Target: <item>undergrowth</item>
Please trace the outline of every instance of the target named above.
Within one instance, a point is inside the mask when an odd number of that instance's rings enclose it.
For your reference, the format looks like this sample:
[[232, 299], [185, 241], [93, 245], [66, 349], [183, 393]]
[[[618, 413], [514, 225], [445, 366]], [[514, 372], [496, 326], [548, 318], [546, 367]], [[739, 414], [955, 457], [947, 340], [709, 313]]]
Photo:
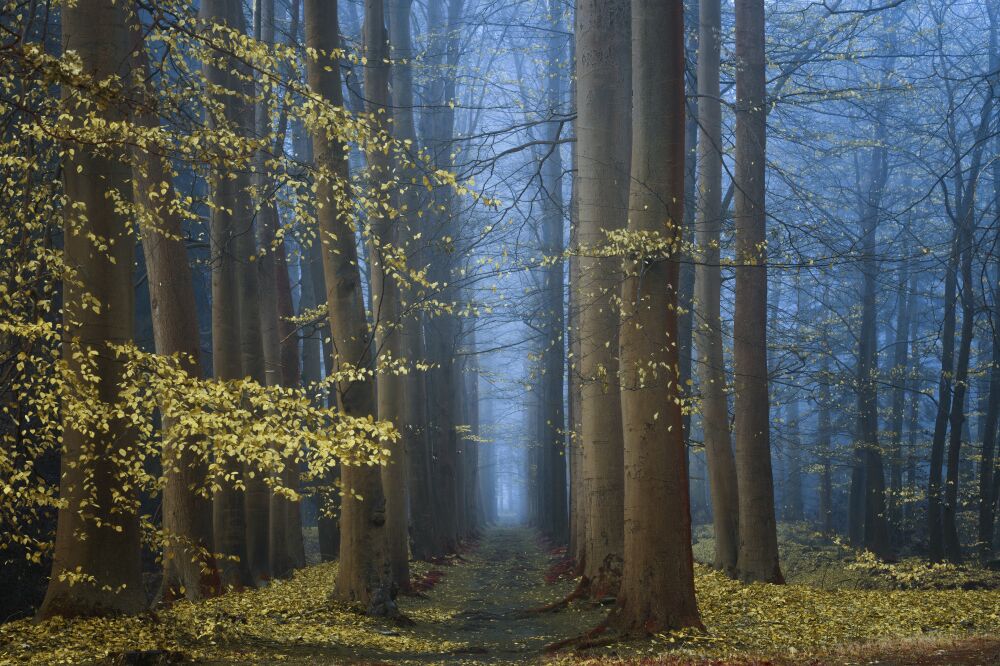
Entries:
[[[855, 550], [839, 539], [824, 535], [803, 524], [782, 523], [778, 525], [779, 548], [782, 571], [787, 582], [825, 589], [892, 590], [916, 589], [927, 590], [963, 589], [1000, 589], [1000, 571], [993, 571], [974, 564], [957, 565], [946, 563], [934, 564], [916, 556], [905, 556], [892, 563], [881, 562], [868, 552]], [[714, 540], [710, 526], [701, 526], [695, 530], [694, 556], [697, 562], [709, 564], [713, 561]]]
[[[1000, 636], [1000, 588], [962, 589], [970, 580], [985, 584], [977, 572], [901, 564], [883, 565], [841, 552], [842, 546], [817, 547], [784, 543], [785, 569], [792, 583], [782, 586], [738, 583], [700, 563], [696, 568], [696, 587], [705, 630], [655, 636], [651, 641], [620, 644], [582, 655], [573, 653], [539, 656], [542, 644], [586, 631], [599, 622], [604, 610], [577, 603], [557, 614], [525, 615], [519, 611], [564, 597], [576, 584], [563, 575], [563, 552], [546, 552], [523, 530], [488, 531], [479, 550], [450, 565], [415, 564], [414, 575], [430, 599], [402, 597], [400, 607], [416, 624], [412, 627], [395, 627], [328, 602], [336, 572], [336, 563], [317, 564], [300, 571], [289, 581], [276, 581], [267, 587], [197, 603], [180, 602], [149, 617], [68, 621], [57, 619], [39, 624], [27, 620], [0, 625], [0, 664], [46, 664], [95, 663], [111, 654], [142, 650], [172, 651], [210, 664], [339, 663], [368, 659], [378, 663], [464, 663], [541, 661], [575, 663], [586, 657], [672, 663], [684, 658], [804, 660], [852, 646], [887, 641], [944, 641], [973, 636]], [[804, 562], [813, 561], [819, 571], [809, 573]], [[946, 589], [927, 589], [941, 582]], [[819, 579], [824, 585], [802, 583]]]

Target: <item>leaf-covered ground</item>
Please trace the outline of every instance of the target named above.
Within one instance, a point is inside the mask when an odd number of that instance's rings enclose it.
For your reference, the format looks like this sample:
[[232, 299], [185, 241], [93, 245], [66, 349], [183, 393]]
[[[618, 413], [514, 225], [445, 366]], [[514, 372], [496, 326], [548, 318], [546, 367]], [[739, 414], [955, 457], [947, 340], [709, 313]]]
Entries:
[[1000, 652], [996, 642], [967, 638], [1000, 635], [1000, 590], [881, 590], [825, 589], [803, 585], [741, 585], [699, 565], [697, 575], [699, 599], [707, 632], [658, 637], [650, 642], [618, 644], [583, 654], [568, 652], [546, 656], [541, 650], [551, 642], [578, 634], [600, 623], [606, 609], [579, 604], [558, 613], [526, 614], [521, 611], [559, 599], [574, 587], [573, 580], [544, 581], [554, 561], [529, 530], [498, 527], [485, 533], [477, 546], [449, 565], [418, 565], [418, 575], [441, 580], [425, 598], [405, 597], [400, 606], [416, 624], [402, 628], [364, 617], [326, 601], [336, 570], [335, 563], [310, 566], [288, 581], [277, 581], [267, 588], [193, 604], [181, 603], [147, 618], [36, 623], [24, 621], [0, 625], [0, 664], [98, 663], [110, 654], [141, 650], [164, 650], [209, 664], [441, 663], [610, 662], [683, 663], [708, 658], [719, 660], [764, 658], [780, 663], [942, 663], [965, 654], [961, 663], [994, 663]]

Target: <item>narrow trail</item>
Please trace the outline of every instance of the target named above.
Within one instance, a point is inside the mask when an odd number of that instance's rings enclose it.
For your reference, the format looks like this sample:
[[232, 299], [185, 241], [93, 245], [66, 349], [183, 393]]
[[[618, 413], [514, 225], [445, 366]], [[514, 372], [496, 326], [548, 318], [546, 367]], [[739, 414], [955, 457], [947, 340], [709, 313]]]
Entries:
[[401, 608], [416, 621], [415, 626], [396, 629], [400, 634], [432, 640], [441, 646], [441, 651], [408, 653], [358, 654], [351, 662], [365, 664], [424, 664], [428, 663], [473, 664], [526, 663], [540, 656], [544, 647], [553, 641], [575, 635], [599, 623], [605, 611], [599, 608], [584, 608], [580, 604], [556, 613], [524, 614], [523, 611], [557, 600], [571, 591], [575, 583], [566, 579], [547, 584], [545, 574], [553, 562], [531, 530], [511, 527], [495, 527], [485, 530], [476, 547], [464, 555], [464, 562], [441, 568], [445, 577], [429, 594], [429, 599], [405, 598], [401, 600]]

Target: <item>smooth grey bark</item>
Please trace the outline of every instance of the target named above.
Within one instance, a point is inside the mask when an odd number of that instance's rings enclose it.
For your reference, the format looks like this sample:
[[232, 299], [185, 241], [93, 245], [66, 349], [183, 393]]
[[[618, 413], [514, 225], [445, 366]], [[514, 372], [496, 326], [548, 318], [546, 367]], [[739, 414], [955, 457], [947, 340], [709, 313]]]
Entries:
[[629, 0], [582, 0], [576, 7], [577, 151], [579, 282], [576, 286], [580, 343], [579, 367], [581, 386], [580, 404], [583, 459], [583, 485], [586, 491], [586, 560], [583, 574], [594, 597], [617, 593], [624, 549], [624, 452], [621, 403], [618, 381], [618, 312], [615, 303], [622, 282], [618, 258], [600, 256], [609, 232], [624, 229], [627, 221], [631, 140], [631, 13]]
[[[244, 205], [239, 189], [247, 183], [229, 179], [227, 169], [219, 168], [209, 175], [213, 207], [210, 217], [212, 273], [212, 341], [214, 376], [221, 380], [239, 380], [245, 376], [242, 357], [243, 333], [240, 323], [242, 319], [237, 262], [239, 251], [236, 239], [239, 234], [238, 221], [248, 219], [250, 211]], [[222, 585], [237, 588], [253, 585], [253, 577], [248, 565], [245, 493], [241, 489], [223, 484], [213, 497], [213, 524], [215, 551], [223, 556], [219, 563]], [[233, 0], [203, 0], [199, 16], [206, 23], [230, 24], [236, 11], [242, 16], [239, 4]], [[220, 89], [234, 90], [238, 86], [227, 69], [205, 62], [203, 68], [206, 81]], [[239, 126], [241, 111], [228, 101], [224, 106], [222, 119], [208, 118], [210, 128], [220, 124], [230, 127]], [[222, 459], [225, 473], [237, 476], [243, 473], [239, 460]]]
[[722, 172], [722, 138], [720, 92], [721, 9], [719, 0], [700, 0], [698, 67], [698, 121], [700, 137], [698, 143], [698, 201], [695, 226], [699, 260], [696, 266], [695, 287], [696, 328], [694, 340], [698, 354], [698, 386], [701, 397], [702, 426], [712, 505], [715, 541], [714, 566], [732, 576], [736, 573], [739, 542], [738, 525], [739, 509], [735, 460], [732, 449], [727, 398], [721, 311], [721, 262], [720, 253], [721, 231], [724, 213], [721, 198]]
[[876, 145], [871, 152], [867, 178], [868, 186], [862, 202], [861, 234], [862, 310], [858, 352], [857, 381], [858, 417], [854, 472], [852, 476], [850, 530], [852, 545], [869, 550], [878, 557], [885, 559], [891, 556], [885, 501], [885, 484], [883, 464], [878, 438], [878, 403], [877, 388], [878, 376], [877, 303], [876, 286], [878, 268], [876, 238], [882, 202], [882, 196], [888, 177], [888, 151], [886, 129], [879, 113], [876, 123]]
[[[913, 287], [908, 262], [904, 262], [902, 268], [900, 277], [893, 354], [892, 377], [895, 385], [892, 392], [891, 433], [889, 452], [890, 473], [889, 491], [887, 495], [887, 509], [892, 539], [898, 543], [902, 516], [900, 505], [900, 499], [902, 494], [903, 472], [902, 440], [906, 406], [905, 401], [909, 368], [910, 327], [913, 299]], [[907, 245], [904, 245], [903, 256], [908, 256]]]
[[[564, 231], [563, 162], [558, 140], [563, 123], [557, 120], [546, 124], [544, 131], [545, 140], [552, 142], [543, 156], [541, 168], [541, 205], [542, 213], [541, 248], [543, 256], [553, 260], [541, 270], [543, 349], [542, 356], [540, 444], [546, 472], [542, 482], [546, 493], [544, 532], [557, 543], [566, 543], [568, 519], [566, 475], [564, 385], [565, 362], [564, 341], [564, 264], [561, 258], [564, 250]], [[564, 110], [563, 74], [565, 55], [561, 3], [557, 0], [549, 0], [550, 33], [546, 46], [546, 108], [557, 117]]]
[[[123, 419], [110, 423], [106, 433], [88, 434], [75, 429], [68, 418], [64, 424], [59, 497], [67, 504], [58, 510], [52, 574], [37, 618], [114, 615], [138, 613], [145, 605], [141, 574], [139, 516], [130, 504], [138, 499], [122, 487], [117, 472], [134, 451], [134, 439]], [[63, 358], [70, 372], [79, 376], [84, 370], [69, 341], [77, 341], [82, 353], [98, 351], [92, 371], [97, 381], [97, 398], [111, 405], [117, 401], [123, 369], [121, 361], [108, 352], [107, 345], [131, 342], [134, 316], [133, 261], [134, 243], [128, 222], [107, 194], [112, 189], [127, 201], [132, 193], [128, 158], [116, 159], [85, 144], [71, 144], [61, 171], [66, 199], [64, 261], [77, 279], [64, 281], [64, 333]], [[122, 5], [106, 0], [61, 7], [63, 52], [76, 51], [84, 73], [101, 82], [114, 75], [129, 81], [128, 32]], [[126, 113], [112, 105], [97, 111], [108, 122], [126, 120]], [[74, 582], [62, 574], [79, 570], [94, 579]], [[109, 240], [109, 249], [98, 251], [89, 234]], [[84, 293], [100, 302], [99, 313], [83, 305]], [[65, 84], [60, 95], [68, 104], [77, 91]], [[84, 207], [85, 217], [72, 213], [76, 205]]]
[[679, 257], [682, 251], [685, 166], [684, 24], [682, 0], [632, 0], [632, 60], [633, 124], [628, 232], [655, 234], [669, 245], [667, 249], [625, 258], [620, 341], [621, 400], [624, 435], [625, 502], [624, 566], [618, 606], [611, 622], [623, 633], [645, 635], [685, 627], [702, 626], [695, 599], [689, 492], [678, 367], [679, 357], [678, 324]]
[[[423, 535], [433, 533], [433, 497], [425, 403], [426, 389], [426, 374], [412, 367], [426, 357], [418, 289], [412, 288], [401, 293], [400, 327], [402, 353], [411, 370], [404, 378], [402, 425], [403, 448], [406, 453], [409, 523], [409, 538], [415, 558], [428, 559], [434, 555], [424, 548], [428, 540]], [[391, 73], [393, 134], [400, 141], [410, 140], [414, 146], [417, 140], [414, 113], [413, 70], [412, 61], [414, 57], [411, 30], [412, 0], [389, 0], [388, 9], [389, 38], [392, 62]], [[408, 262], [419, 268], [424, 256], [413, 237], [420, 232], [417, 214], [421, 202], [415, 186], [401, 192], [401, 233], [397, 240], [405, 248]], [[415, 175], [412, 169], [404, 168], [404, 174]]]
[[[457, 429], [460, 416], [459, 404], [455, 403], [455, 388], [461, 376], [453, 357], [462, 332], [457, 317], [444, 313], [424, 318], [427, 360], [434, 365], [426, 374], [428, 421], [428, 435], [430, 439], [436, 525], [428, 549], [435, 557], [457, 551], [461, 538], [459, 526], [458, 504], [461, 467], [458, 458], [459, 443]], [[420, 118], [420, 132], [434, 168], [450, 169], [455, 129], [455, 113], [451, 101], [455, 100], [456, 76], [460, 47], [459, 24], [464, 6], [464, 0], [430, 0], [427, 11], [427, 25], [433, 35], [425, 62], [431, 74], [423, 101], [425, 108]], [[435, 188], [429, 198], [435, 212], [427, 218], [429, 244], [428, 259], [430, 280], [446, 286], [432, 297], [447, 303], [456, 303], [460, 296], [454, 282], [456, 247], [446, 238], [457, 239], [453, 194], [445, 188]]]
[[734, 219], [736, 228], [736, 274], [734, 326], [735, 417], [736, 460], [739, 502], [740, 546], [738, 556], [738, 576], [745, 581], [783, 582], [778, 560], [773, 479], [771, 465], [767, 349], [767, 277], [765, 193], [766, 99], [764, 36], [764, 0], [736, 0], [736, 153], [734, 177], [735, 189]]
[[[332, 366], [334, 373], [345, 363], [355, 367], [371, 368], [370, 332], [366, 318], [353, 221], [336, 201], [335, 186], [342, 191], [350, 187], [347, 165], [339, 136], [318, 130], [313, 137], [314, 159], [317, 170], [317, 199], [324, 204], [317, 212], [326, 288], [326, 297], [334, 347]], [[394, 615], [398, 613], [388, 560], [384, 501], [379, 468], [362, 465], [342, 465], [341, 479], [348, 492], [343, 496], [340, 517], [340, 564], [332, 596], [339, 601], [359, 605], [370, 615]], [[305, 0], [306, 46], [328, 53], [339, 48], [339, 37], [336, 0]], [[361, 417], [373, 415], [376, 410], [375, 387], [370, 379], [351, 381], [344, 379], [336, 388], [337, 408], [347, 415]], [[333, 107], [343, 107], [339, 63], [311, 60], [307, 63], [307, 77], [310, 89]]]
[[[147, 273], [155, 349], [158, 355], [176, 355], [186, 371], [196, 377], [202, 373], [199, 331], [192, 274], [183, 238], [182, 222], [172, 201], [161, 193], [161, 184], [172, 182], [171, 166], [165, 157], [133, 146], [132, 192], [135, 202], [147, 217], [140, 219], [141, 241]], [[161, 462], [165, 479], [162, 500], [163, 529], [169, 537], [163, 549], [163, 578], [158, 596], [165, 601], [181, 598], [196, 600], [220, 593], [219, 573], [213, 553], [212, 502], [196, 490], [205, 485], [208, 471], [207, 461], [189, 448], [165, 440]], [[148, 69], [143, 32], [135, 17], [126, 17], [130, 34], [134, 83], [147, 81]], [[159, 126], [156, 99], [140, 88], [145, 104], [133, 121], [150, 129]], [[173, 425], [171, 418], [163, 417], [162, 430], [167, 434]]]
[[[400, 285], [387, 259], [400, 245], [401, 223], [376, 210], [369, 210], [368, 224], [371, 228], [368, 245], [371, 310], [373, 314], [377, 364], [396, 362], [404, 358]], [[386, 29], [384, 0], [366, 0], [363, 41], [367, 63], [364, 67], [365, 109], [374, 128], [384, 133], [383, 141], [391, 141], [389, 86], [390, 82], [389, 37]], [[390, 446], [390, 458], [381, 469], [382, 486], [386, 504], [386, 534], [389, 562], [393, 583], [401, 589], [409, 589], [408, 519], [406, 441], [402, 437]], [[404, 406], [406, 377], [389, 370], [378, 373], [376, 387], [379, 419], [392, 422], [401, 433], [406, 430]], [[400, 204], [393, 180], [393, 159], [389, 151], [370, 150], [366, 154], [370, 190], [387, 199], [381, 203], [398, 210]]]

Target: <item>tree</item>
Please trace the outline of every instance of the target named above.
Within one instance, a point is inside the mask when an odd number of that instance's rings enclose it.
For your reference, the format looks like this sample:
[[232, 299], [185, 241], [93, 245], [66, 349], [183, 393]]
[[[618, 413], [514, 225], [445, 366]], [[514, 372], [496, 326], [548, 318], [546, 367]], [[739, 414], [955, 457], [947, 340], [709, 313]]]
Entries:
[[[371, 306], [375, 322], [375, 341], [380, 359], [395, 363], [404, 359], [401, 295], [398, 275], [401, 268], [392, 266], [393, 254], [399, 250], [401, 237], [399, 221], [375, 207], [369, 211], [369, 223], [372, 229], [369, 241], [369, 262], [371, 293]], [[386, 533], [389, 562], [394, 584], [403, 588], [409, 588], [407, 469], [405, 440], [401, 439], [393, 448], [390, 460], [382, 469], [382, 485], [386, 503]], [[389, 137], [389, 93], [390, 73], [388, 36], [385, 27], [384, 0], [365, 0], [364, 42], [367, 61], [364, 71], [366, 110], [373, 126]], [[406, 376], [386, 368], [377, 380], [377, 398], [379, 419], [391, 421], [404, 430]], [[371, 190], [385, 196], [392, 188], [392, 160], [388, 151], [370, 151], [367, 155]], [[390, 196], [386, 205], [396, 211], [399, 207], [398, 197]]]
[[[244, 377], [240, 292], [236, 259], [238, 250], [235, 238], [239, 235], [238, 220], [248, 220], [249, 212], [238, 190], [246, 182], [236, 182], [221, 168], [215, 168], [210, 175], [212, 204], [210, 221], [212, 269], [212, 353], [214, 376], [222, 380], [236, 380]], [[232, 456], [222, 461], [227, 477], [213, 497], [213, 529], [216, 552], [224, 556], [220, 561], [222, 586], [241, 587], [253, 584], [247, 553], [247, 528], [245, 494], [236, 482], [243, 474], [242, 464]], [[201, 4], [200, 17], [206, 24], [204, 30], [210, 30], [209, 23], [229, 25], [242, 18], [242, 11], [238, 3], [228, 0], [206, 0]], [[219, 116], [209, 113], [208, 123], [211, 128], [237, 126], [240, 113], [227, 93], [224, 100], [215, 100], [221, 107]], [[221, 90], [235, 90], [237, 86], [230, 72], [217, 64], [204, 63], [205, 81]]]
[[[435, 555], [427, 545], [432, 543], [434, 530], [433, 491], [426, 413], [426, 374], [412, 366], [425, 358], [422, 312], [417, 308], [420, 291], [415, 284], [401, 294], [400, 323], [401, 346], [404, 360], [412, 368], [404, 377], [402, 431], [402, 447], [406, 454], [410, 543], [416, 559], [429, 559]], [[413, 71], [413, 49], [411, 27], [412, 0], [390, 0], [388, 7], [389, 38], [393, 60], [391, 72], [393, 135], [397, 140], [415, 145], [417, 140], [414, 114]], [[415, 187], [405, 187], [400, 196], [401, 233], [396, 239], [407, 252], [407, 262], [419, 262], [423, 256], [414, 239], [420, 219], [420, 198]], [[404, 183], [418, 175], [416, 169], [403, 164]]]
[[[157, 353], [166, 356], [177, 354], [186, 371], [196, 377], [201, 373], [199, 335], [195, 295], [188, 255], [182, 239], [182, 225], [173, 189], [163, 192], [160, 185], [171, 181], [171, 166], [162, 155], [135, 147], [133, 151], [132, 190], [140, 215], [141, 238], [149, 288], [154, 340]], [[168, 535], [163, 554], [163, 578], [160, 595], [163, 600], [182, 598], [194, 600], [220, 593], [219, 571], [214, 557], [211, 501], [197, 490], [207, 481], [208, 463], [184, 442], [168, 442], [164, 446], [161, 463], [165, 477], [162, 506], [164, 530]], [[148, 80], [144, 37], [135, 15], [129, 17], [133, 75], [138, 85]], [[135, 122], [149, 128], [159, 127], [155, 96], [149, 91], [140, 89], [145, 101]], [[163, 417], [162, 429], [168, 433], [174, 425], [169, 417]]]
[[577, 131], [577, 181], [579, 284], [575, 285], [580, 351], [577, 362], [581, 379], [580, 419], [583, 456], [583, 486], [587, 494], [585, 510], [586, 532], [584, 578], [593, 597], [617, 593], [624, 549], [624, 474], [622, 414], [618, 380], [618, 313], [615, 303], [620, 284], [620, 268], [616, 257], [602, 256], [608, 233], [625, 228], [628, 208], [631, 143], [630, 5], [627, 0], [584, 0], [578, 4], [576, 14]]
[[[235, 253], [239, 305], [240, 351], [244, 375], [263, 385], [268, 383], [261, 317], [266, 318], [269, 330], [277, 318], [276, 295], [270, 284], [265, 286], [266, 298], [262, 298], [261, 278], [256, 260], [258, 246], [256, 237], [260, 226], [253, 197], [253, 177], [245, 171], [236, 171], [233, 183], [235, 187], [235, 226], [231, 251]], [[269, 522], [270, 492], [261, 470], [243, 464], [243, 482], [245, 486], [246, 548], [247, 565], [254, 583], [272, 578], [269, 557]], [[254, 136], [255, 106], [250, 103], [255, 93], [251, 68], [242, 59], [234, 59], [230, 73], [233, 95], [225, 101], [234, 111], [232, 128], [241, 138]], [[227, 8], [226, 25], [240, 34], [247, 34], [242, 2], [231, 0]], [[265, 218], [277, 213], [270, 211], [270, 204], [264, 204]], [[272, 269], [266, 279], [270, 281], [274, 274]]]
[[626, 260], [626, 275], [622, 290], [622, 323], [620, 335], [621, 399], [624, 436], [625, 503], [624, 564], [618, 612], [613, 622], [626, 634], [647, 634], [701, 624], [695, 599], [688, 482], [678, 366], [678, 256], [682, 246], [685, 167], [684, 25], [682, 0], [632, 0], [632, 62], [633, 118], [628, 240], [639, 245]]
[[904, 265], [900, 277], [897, 299], [896, 336], [893, 354], [893, 365], [892, 369], [895, 385], [892, 395], [892, 436], [890, 448], [890, 488], [887, 511], [893, 539], [898, 540], [902, 517], [900, 506], [900, 499], [902, 492], [902, 477], [903, 463], [902, 446], [903, 426], [905, 415], [905, 402], [909, 363], [910, 333], [910, 321], [913, 310], [913, 287], [908, 265]]
[[[993, 289], [993, 304], [990, 314], [992, 353], [989, 381], [987, 410], [984, 419], [980, 468], [978, 531], [978, 554], [980, 562], [984, 564], [993, 556], [995, 509], [997, 494], [994, 486], [997, 430], [1000, 422], [1000, 330], [1000, 291]], [[1000, 67], [1000, 50], [998, 46], [998, 17], [996, 4], [991, 2], [987, 6], [990, 23], [989, 41], [991, 58], [989, 71], [996, 72]], [[1000, 161], [994, 160], [992, 164], [993, 190], [992, 194], [994, 210], [1000, 215]], [[1000, 278], [1000, 262], [995, 257], [992, 266], [995, 286]], [[1000, 138], [994, 138], [994, 146], [1000, 145]], [[993, 104], [997, 103], [994, 92]]]
[[[299, 385], [296, 335], [286, 318], [293, 316], [284, 244], [277, 234], [280, 220], [277, 206], [272, 195], [276, 188], [272, 170], [268, 168], [268, 150], [257, 150], [255, 165], [255, 186], [258, 199], [257, 212], [257, 238], [260, 254], [257, 263], [259, 282], [260, 326], [266, 385], [294, 387]], [[268, 512], [267, 560], [274, 577], [286, 577], [294, 569], [305, 565], [299, 504], [280, 493], [270, 493]], [[268, 139], [274, 134], [273, 155], [282, 155], [287, 125], [287, 110], [281, 113], [278, 130], [274, 132], [267, 102], [269, 86], [259, 85], [255, 112], [255, 136]], [[256, 0], [254, 15], [255, 40], [270, 48], [275, 43], [275, 0]], [[286, 456], [280, 481], [291, 490], [299, 488], [297, 462]], [[298, 29], [298, 2], [291, 2], [291, 32], [293, 38]]]
[[[134, 447], [125, 416], [112, 416], [104, 426], [75, 422], [73, 409], [63, 415], [64, 428], [59, 497], [65, 504], [59, 509], [51, 578], [37, 617], [109, 615], [138, 612], [145, 604], [141, 575], [138, 509], [134, 492], [125, 485], [123, 470]], [[66, 197], [64, 261], [70, 275], [64, 282], [64, 332], [63, 359], [79, 382], [88, 374], [95, 378], [94, 397], [107, 407], [116, 402], [122, 381], [122, 362], [107, 345], [132, 341], [134, 298], [132, 283], [134, 243], [128, 219], [116, 207], [111, 193], [128, 200], [132, 190], [127, 159], [83, 142], [72, 142], [68, 147], [62, 172]], [[83, 72], [99, 83], [129, 80], [129, 37], [122, 5], [107, 0], [62, 8], [63, 52], [76, 52]], [[80, 129], [91, 112], [104, 122], [123, 121], [127, 115], [114, 104], [92, 108], [81, 98], [76, 126]], [[75, 92], [69, 84], [62, 87], [63, 99], [70, 99]], [[96, 300], [98, 307], [84, 307], [88, 297]]]
[[696, 240], [700, 255], [695, 277], [697, 317], [699, 324], [695, 332], [695, 342], [698, 351], [702, 425], [712, 502], [715, 543], [714, 567], [735, 576], [739, 543], [738, 524], [739, 510], [735, 461], [732, 453], [723, 348], [721, 310], [721, 290], [720, 237], [723, 214], [721, 196], [722, 172], [722, 138], [719, 69], [721, 41], [721, 12], [719, 0], [701, 0], [699, 16], [698, 83], [699, 171]]
[[[546, 124], [545, 140], [551, 144], [544, 150], [540, 174], [542, 221], [541, 237], [542, 255], [550, 260], [541, 272], [541, 327], [543, 334], [541, 361], [540, 396], [541, 406], [540, 433], [541, 456], [545, 459], [547, 473], [542, 483], [547, 494], [543, 530], [558, 543], [566, 542], [568, 525], [566, 478], [564, 388], [564, 266], [560, 259], [564, 251], [563, 202], [563, 160], [558, 141], [562, 122], [557, 120]], [[546, 105], [557, 118], [563, 108], [562, 67], [564, 38], [561, 18], [562, 10], [558, 0], [548, 0], [551, 32], [546, 45]]]
[[736, 0], [736, 154], [734, 178], [735, 190], [734, 218], [736, 227], [736, 283], [734, 327], [735, 420], [740, 539], [737, 568], [741, 579], [780, 583], [783, 579], [779, 567], [771, 464], [766, 327], [767, 323], [767, 288], [765, 186], [766, 101], [763, 0]]
[[850, 523], [852, 545], [868, 549], [882, 559], [891, 555], [885, 501], [885, 482], [882, 458], [878, 443], [877, 350], [877, 311], [876, 284], [878, 265], [876, 258], [876, 236], [883, 192], [888, 176], [888, 153], [884, 123], [876, 121], [876, 145], [871, 152], [867, 179], [868, 187], [862, 199], [861, 233], [862, 317], [859, 338], [857, 375], [858, 389], [858, 440], [855, 446], [855, 461], [852, 475]]
[[[886, 501], [886, 487], [882, 455], [879, 443], [878, 402], [878, 340], [877, 283], [879, 267], [876, 236], [882, 214], [884, 193], [890, 174], [888, 129], [886, 125], [887, 99], [883, 96], [877, 103], [873, 123], [873, 142], [864, 179], [867, 188], [859, 194], [859, 204], [861, 260], [861, 327], [858, 338], [857, 392], [858, 408], [857, 440], [855, 446], [850, 500], [849, 530], [853, 546], [866, 548], [884, 560], [892, 555]], [[889, 86], [895, 59], [895, 35], [889, 30], [890, 55], [883, 59], [879, 90]], [[888, 28], [888, 15], [883, 15], [883, 20]]]
[[[365, 313], [353, 223], [344, 208], [349, 181], [343, 147], [335, 127], [321, 126], [314, 130], [313, 139], [318, 207], [317, 213], [327, 294], [326, 298], [335, 352], [332, 362], [334, 374], [358, 368], [363, 372], [372, 369], [369, 331]], [[342, 465], [341, 478], [344, 489], [340, 519], [340, 564], [333, 595], [339, 601], [357, 604], [373, 615], [393, 615], [398, 613], [394, 602], [395, 592], [388, 567], [385, 506], [379, 468], [365, 465]], [[306, 45], [321, 55], [307, 62], [307, 76], [310, 90], [335, 108], [343, 107], [339, 64], [330, 57], [340, 48], [336, 0], [305, 0]], [[336, 395], [338, 409], [350, 416], [373, 415], [377, 409], [373, 380], [363, 374], [354, 380], [349, 374], [338, 381]]]
[[[448, 311], [428, 313], [424, 320], [424, 335], [427, 361], [432, 367], [427, 370], [425, 378], [431, 462], [429, 468], [433, 479], [435, 527], [432, 533], [420, 537], [434, 540], [420, 549], [439, 557], [457, 551], [461, 537], [459, 521], [460, 473], [458, 430], [461, 408], [460, 372], [455, 359], [456, 346], [461, 336], [461, 326], [457, 315]], [[427, 5], [428, 56], [424, 61], [429, 74], [422, 100], [423, 108], [420, 119], [420, 133], [429, 158], [428, 166], [437, 169], [451, 169], [455, 124], [456, 74], [461, 36], [459, 25], [465, 0], [430, 0]], [[459, 297], [455, 279], [458, 227], [452, 193], [443, 188], [434, 188], [429, 198], [427, 267], [429, 280], [440, 287], [428, 295], [454, 311]]]

